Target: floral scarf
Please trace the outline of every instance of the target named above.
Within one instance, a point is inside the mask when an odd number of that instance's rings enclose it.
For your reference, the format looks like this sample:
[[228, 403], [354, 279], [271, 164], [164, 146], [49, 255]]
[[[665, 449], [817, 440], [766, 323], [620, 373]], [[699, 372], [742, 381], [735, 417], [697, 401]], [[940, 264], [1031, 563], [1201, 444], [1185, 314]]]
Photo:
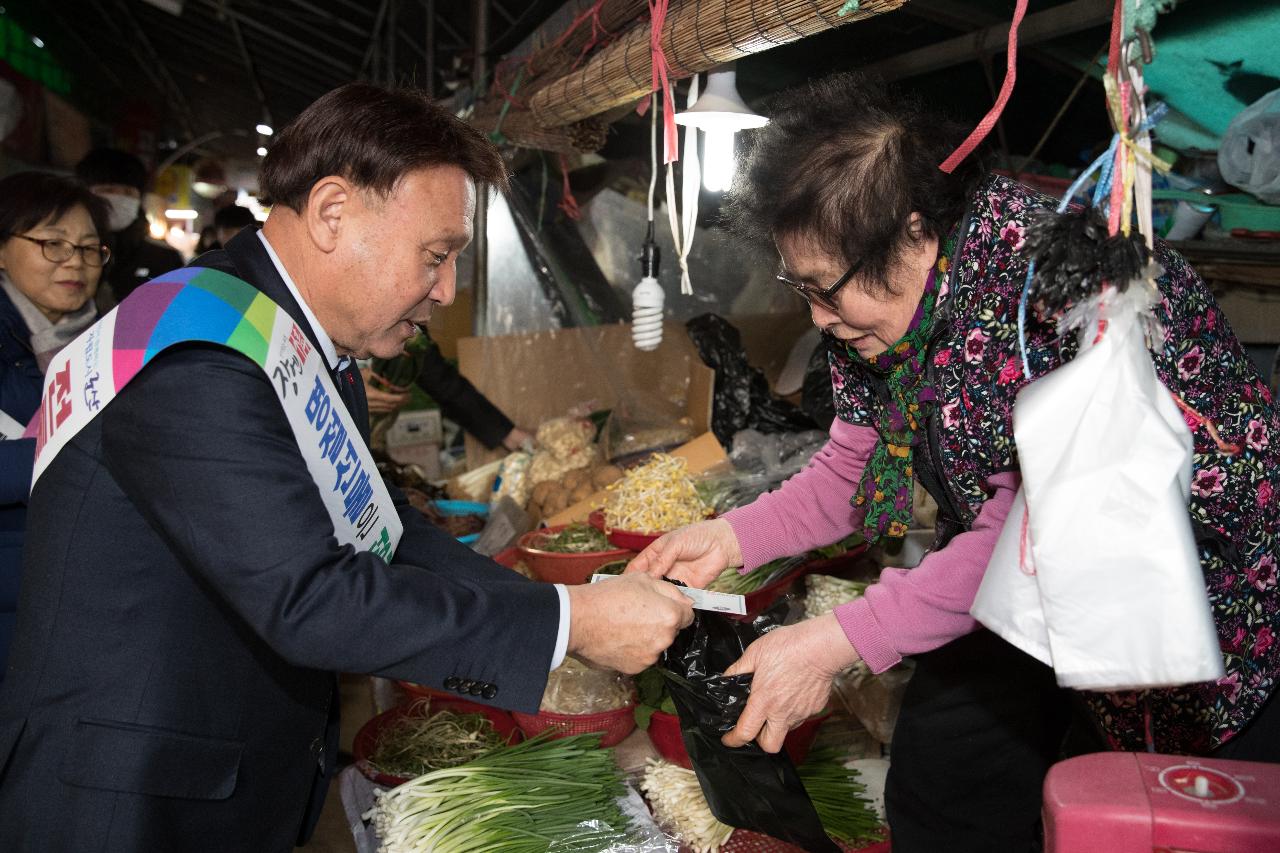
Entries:
[[937, 398], [934, 389], [925, 382], [925, 362], [934, 309], [940, 289], [948, 271], [957, 236], [954, 232], [943, 247], [936, 263], [930, 271], [921, 300], [905, 334], [882, 354], [864, 359], [853, 347], [847, 347], [848, 354], [855, 364], [863, 364], [873, 373], [886, 379], [889, 397], [878, 410], [875, 426], [880, 439], [873, 450], [851, 504], [863, 513], [863, 533], [870, 543], [884, 537], [895, 538], [904, 536], [912, 519], [913, 469], [913, 447], [922, 436], [920, 427]]

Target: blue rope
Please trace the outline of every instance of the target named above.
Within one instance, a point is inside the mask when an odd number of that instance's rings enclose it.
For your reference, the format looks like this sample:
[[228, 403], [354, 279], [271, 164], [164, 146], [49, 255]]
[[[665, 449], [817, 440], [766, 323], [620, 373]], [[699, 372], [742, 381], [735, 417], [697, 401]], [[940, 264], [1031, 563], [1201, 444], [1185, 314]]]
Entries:
[[[1032, 373], [1027, 355], [1026, 338], [1026, 316], [1029, 292], [1035, 271], [1035, 264], [1033, 260], [1029, 265], [1018, 307], [1018, 335], [1019, 351], [1025, 379], [1032, 380]], [[1079, 175], [1064, 195], [1056, 210], [1058, 214], [1064, 213], [1071, 201], [1080, 191], [1094, 171], [1104, 167], [1114, 160], [1114, 151], [1119, 139], [1118, 133], [1106, 151], [1102, 154]]]

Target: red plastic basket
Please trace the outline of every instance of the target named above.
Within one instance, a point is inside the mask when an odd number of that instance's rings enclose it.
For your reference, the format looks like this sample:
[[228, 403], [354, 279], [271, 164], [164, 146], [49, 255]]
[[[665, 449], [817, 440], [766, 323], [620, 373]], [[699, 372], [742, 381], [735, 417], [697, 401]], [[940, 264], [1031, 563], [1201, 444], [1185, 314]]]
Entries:
[[[422, 713], [428, 706], [414, 702], [397, 706], [370, 719], [357, 733], [353, 741], [352, 752], [360, 772], [377, 784], [392, 787], [408, 782], [410, 778], [381, 772], [369, 760], [375, 750], [380, 734], [388, 726], [405, 717]], [[432, 696], [428, 713], [435, 713], [446, 710], [458, 713], [483, 713], [493, 724], [495, 731], [507, 738], [508, 742], [516, 742], [522, 739], [522, 734], [510, 712], [456, 698]]]
[[[687, 768], [692, 766], [682, 738], [678, 716], [655, 710], [650, 719], [648, 735], [657, 753], [666, 760]], [[784, 748], [794, 764], [803, 763], [823, 722], [830, 716], [831, 711], [827, 711], [810, 718], [788, 733], [784, 741]]]
[[598, 732], [602, 733], [601, 747], [609, 747], [618, 744], [635, 728], [634, 702], [623, 707], [593, 714], [565, 714], [543, 711], [533, 715], [512, 711], [512, 717], [526, 737], [532, 737], [549, 729], [555, 730], [554, 738]]
[[519, 538], [517, 546], [521, 556], [532, 571], [540, 580], [553, 583], [576, 584], [588, 583], [596, 569], [608, 563], [633, 557], [634, 553], [624, 548], [584, 553], [563, 553], [541, 550], [538, 546], [547, 536], [565, 529], [569, 525], [559, 525], [526, 533]]
[[457, 693], [443, 691], [412, 682], [397, 680], [396, 684], [405, 695], [410, 703], [416, 700], [423, 699], [450, 701], [457, 700]]

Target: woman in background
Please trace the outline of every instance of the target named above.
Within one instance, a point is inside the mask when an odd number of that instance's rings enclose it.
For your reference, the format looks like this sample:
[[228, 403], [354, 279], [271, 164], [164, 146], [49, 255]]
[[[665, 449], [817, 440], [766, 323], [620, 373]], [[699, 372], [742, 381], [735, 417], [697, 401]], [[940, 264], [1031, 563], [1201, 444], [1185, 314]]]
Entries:
[[21, 565], [22, 540], [34, 453], [34, 439], [20, 439], [21, 432], [39, 406], [45, 369], [57, 352], [96, 320], [94, 298], [110, 252], [102, 241], [108, 226], [108, 205], [78, 182], [49, 173], [25, 171], [0, 180], [0, 677], [2, 681], [16, 612]]

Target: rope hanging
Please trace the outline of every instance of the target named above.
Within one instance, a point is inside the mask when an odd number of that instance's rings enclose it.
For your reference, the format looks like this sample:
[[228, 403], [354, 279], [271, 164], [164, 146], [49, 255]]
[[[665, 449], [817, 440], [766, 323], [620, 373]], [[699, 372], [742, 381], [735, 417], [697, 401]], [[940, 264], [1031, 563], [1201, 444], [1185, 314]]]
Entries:
[[1006, 75], [994, 105], [964, 141], [938, 168], [945, 173], [949, 174], [985, 139], [999, 119], [1013, 90], [1016, 79], [1016, 64], [1018, 29], [1026, 12], [1027, 0], [1017, 0], [1008, 39]]

